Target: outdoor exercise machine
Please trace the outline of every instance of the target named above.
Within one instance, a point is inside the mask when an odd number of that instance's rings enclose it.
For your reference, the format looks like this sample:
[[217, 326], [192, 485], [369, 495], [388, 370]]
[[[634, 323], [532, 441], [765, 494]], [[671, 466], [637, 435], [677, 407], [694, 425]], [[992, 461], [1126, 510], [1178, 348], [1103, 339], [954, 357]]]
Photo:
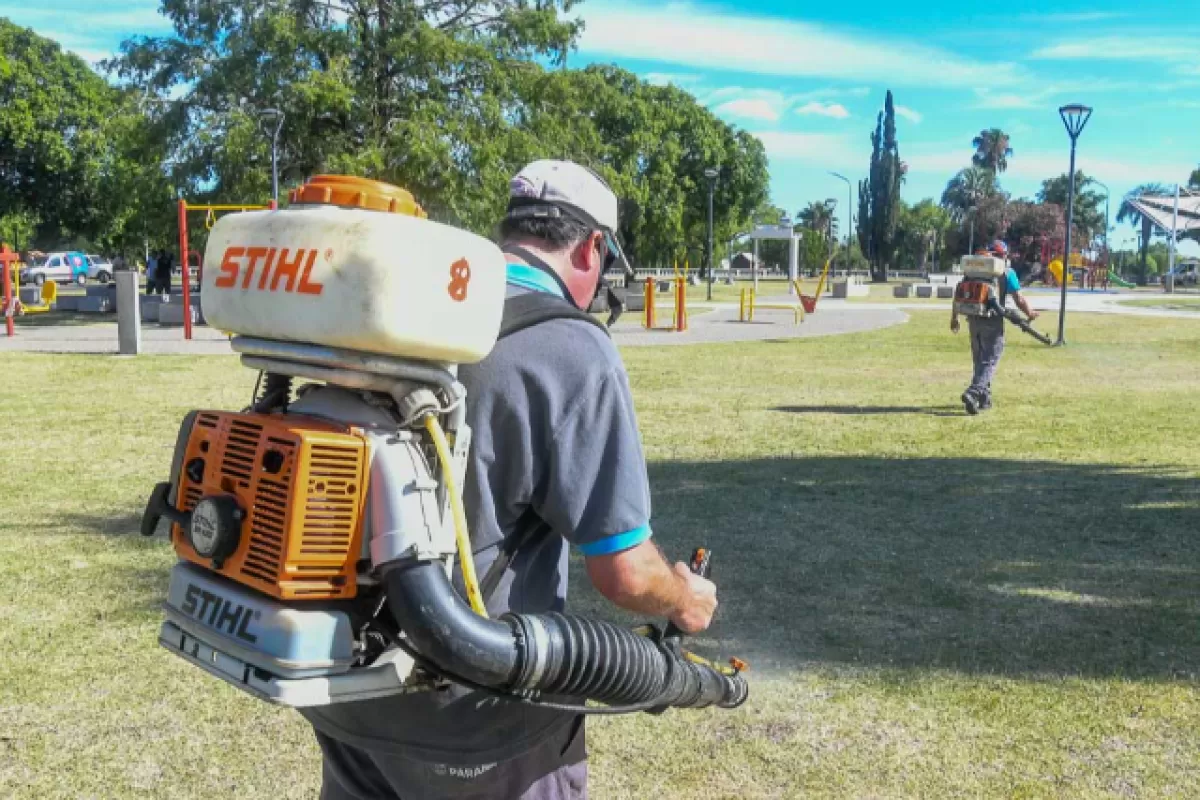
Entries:
[[664, 330], [674, 332], [686, 332], [688, 324], [688, 319], [686, 307], [686, 299], [687, 281], [685, 277], [674, 277], [672, 291], [674, 299], [673, 312], [671, 316], [671, 325], [660, 328], [657, 326], [656, 301], [656, 293], [657, 283], [653, 278], [648, 276], [645, 280], [645, 293], [643, 319], [644, 327], [649, 330]]
[[761, 309], [794, 311], [794, 324], [798, 325], [804, 320], [805, 310], [802, 304], [780, 303], [758, 303], [755, 290], [751, 288], [742, 288], [739, 309], [739, 322], [748, 323], [753, 322], [756, 310]]
[[[177, 200], [180, 255], [180, 262], [182, 270], [182, 281], [184, 312], [183, 316], [185, 340], [192, 340], [191, 289], [188, 225], [188, 212], [205, 212], [205, 228], [210, 231], [216, 223], [217, 214], [223, 212], [238, 212], [264, 210], [274, 210], [278, 207], [274, 199], [265, 205], [239, 204], [190, 204], [183, 198]], [[202, 254], [199, 254], [197, 279], [202, 281], [203, 259]]]

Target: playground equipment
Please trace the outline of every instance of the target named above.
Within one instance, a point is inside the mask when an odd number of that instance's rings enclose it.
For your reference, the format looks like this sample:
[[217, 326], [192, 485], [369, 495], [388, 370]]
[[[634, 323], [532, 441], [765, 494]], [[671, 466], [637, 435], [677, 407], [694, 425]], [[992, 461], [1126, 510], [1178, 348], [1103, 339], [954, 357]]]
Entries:
[[1135, 288], [1136, 284], [1125, 280], [1110, 269], [1108, 272], [1107, 277], [1108, 282], [1122, 288]]
[[[262, 383], [247, 411], [196, 410], [184, 417], [168, 480], [153, 488], [140, 531], [151, 536], [165, 517], [178, 561], [171, 571], [159, 641], [171, 653], [261, 700], [308, 709], [460, 685], [508, 702], [568, 708], [574, 713], [628, 713], [672, 708], [738, 707], [749, 695], [740, 661], [722, 667], [683, 650], [683, 635], [651, 625], [633, 630], [574, 615], [509, 613], [490, 620], [474, 563], [461, 492], [470, 446], [466, 392], [455, 376], [456, 365], [482, 360], [505, 330], [514, 331], [522, 313], [505, 298], [505, 257], [493, 242], [428, 219], [409, 193], [384, 183], [321, 175], [293, 194], [287, 211], [230, 215], [216, 223], [207, 247], [203, 291], [213, 324], [234, 333], [233, 347]], [[455, 558], [461, 568], [465, 600], [450, 580]], [[698, 553], [692, 569], [704, 570], [705, 555]]]
[[796, 294], [799, 296], [805, 312], [809, 314], [815, 313], [818, 301], [825, 289], [832, 262], [832, 258], [827, 260], [822, 272], [815, 295], [816, 296], [810, 297], [802, 293], [799, 280], [794, 280], [793, 283]]
[[803, 321], [806, 309], [804, 304], [762, 304], [757, 302], [756, 291], [752, 288], [742, 288], [739, 307], [739, 322], [748, 323], [753, 322], [756, 310], [762, 309], [793, 311], [794, 315], [794, 324], [798, 325]]
[[16, 312], [16, 297], [19, 293], [19, 277], [12, 269], [12, 264], [19, 262], [19, 255], [11, 250], [6, 242], [0, 249], [0, 281], [3, 285], [3, 314], [5, 319], [6, 335], [11, 338], [15, 335], [13, 319]]
[[[188, 212], [205, 211], [205, 228], [211, 231], [217, 222], [217, 212], [236, 212], [274, 210], [277, 206], [274, 200], [265, 205], [223, 204], [191, 204], [180, 198], [177, 202], [180, 254], [180, 262], [182, 269], [182, 284], [184, 311], [183, 318], [185, 340], [192, 340], [192, 332], [190, 258], [188, 227]], [[201, 263], [199, 279], [203, 280], [203, 267]]]
[[673, 307], [671, 317], [671, 324], [660, 328], [657, 324], [656, 293], [656, 282], [651, 276], [645, 279], [645, 296], [643, 316], [643, 325], [648, 330], [662, 330], [674, 332], [685, 332], [688, 327], [687, 300], [686, 296], [687, 284], [687, 277], [677, 276], [672, 281]]
[[37, 305], [24, 304], [18, 302], [18, 314], [36, 314], [49, 312], [57, 301], [58, 287], [57, 282], [51, 280], [44, 283], [41, 288], [40, 293], [41, 303]]

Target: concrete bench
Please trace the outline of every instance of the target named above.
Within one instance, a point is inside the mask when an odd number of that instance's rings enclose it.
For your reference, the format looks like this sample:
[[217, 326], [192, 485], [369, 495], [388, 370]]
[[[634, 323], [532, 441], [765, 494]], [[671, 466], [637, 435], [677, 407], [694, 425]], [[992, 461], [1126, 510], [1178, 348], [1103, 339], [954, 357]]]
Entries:
[[83, 297], [75, 295], [68, 295], [58, 294], [54, 308], [59, 311], [69, 311], [74, 312], [79, 310], [79, 304]]
[[933, 298], [935, 286], [926, 284], [927, 285], [917, 285], [915, 288], [917, 298]]
[[19, 300], [22, 305], [37, 305], [41, 303], [41, 288], [37, 287], [21, 287], [19, 291]]
[[842, 280], [833, 282], [833, 298], [846, 299], [853, 297], [866, 297], [870, 295], [870, 290], [868, 286], [855, 280]]
[[102, 297], [115, 298], [115, 284], [90, 284], [85, 287], [85, 292], [87, 297]]
[[87, 296], [78, 298], [77, 311], [81, 313], [111, 313], [116, 310], [115, 303], [112, 298], [105, 296]]
[[911, 298], [913, 295], [913, 284], [901, 284], [893, 287], [893, 296], [896, 298]]
[[[181, 302], [170, 302], [161, 304], [158, 313], [158, 321], [160, 325], [172, 327], [184, 326], [184, 313], [186, 306]], [[192, 324], [204, 324], [204, 320], [199, 308], [192, 304], [189, 309], [191, 313]]]
[[939, 285], [937, 288], [937, 297], [940, 299], [952, 299], [954, 296], [956, 287], [947, 285]]

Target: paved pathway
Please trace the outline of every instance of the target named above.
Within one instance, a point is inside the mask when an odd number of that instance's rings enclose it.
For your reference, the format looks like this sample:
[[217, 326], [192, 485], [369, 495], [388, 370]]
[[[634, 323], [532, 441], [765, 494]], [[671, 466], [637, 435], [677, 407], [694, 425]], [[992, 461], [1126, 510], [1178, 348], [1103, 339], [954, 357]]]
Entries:
[[[639, 313], [630, 313], [613, 330], [614, 341], [621, 346], [677, 345], [790, 339], [853, 333], [880, 329], [907, 322], [908, 316], [902, 310], [883, 308], [825, 310], [822, 306], [818, 313], [806, 316], [801, 324], [795, 326], [793, 313], [785, 310], [758, 309], [754, 323], [739, 323], [737, 305], [713, 304], [711, 312], [691, 315], [687, 332], [649, 331], [642, 328]], [[669, 308], [664, 308], [660, 318], [665, 320], [669, 315]], [[770, 302], [787, 302], [785, 298], [778, 298]], [[703, 307], [693, 303], [693, 308]], [[760, 302], [769, 302], [765, 297]]]
[[[629, 312], [613, 331], [615, 341], [622, 346], [678, 345], [803, 338], [869, 331], [904, 323], [911, 311], [932, 310], [948, 313], [951, 301], [848, 302], [824, 297], [817, 313], [806, 317], [804, 323], [794, 326], [791, 312], [759, 309], [755, 324], [738, 323], [736, 303], [692, 304], [693, 309], [708, 308], [709, 312], [692, 314], [688, 332], [646, 331], [641, 327], [640, 314]], [[88, 353], [109, 354], [117, 353], [117, 327], [115, 321], [90, 324], [18, 327], [18, 335], [11, 340], [0, 334], [0, 352]], [[196, 326], [193, 341], [185, 342], [181, 328], [164, 328], [152, 323], [143, 327], [143, 353], [152, 354], [231, 355], [228, 339], [209, 327]], [[1068, 311], [1173, 318], [1199, 318], [1199, 313], [1120, 305], [1121, 300], [1169, 298], [1165, 295], [1071, 291], [1068, 296]], [[1047, 290], [1033, 290], [1026, 293], [1035, 309], [1050, 311], [1058, 309], [1059, 293]], [[761, 298], [759, 302], [793, 302], [792, 297]], [[659, 318], [669, 319], [670, 307], [662, 304]]]

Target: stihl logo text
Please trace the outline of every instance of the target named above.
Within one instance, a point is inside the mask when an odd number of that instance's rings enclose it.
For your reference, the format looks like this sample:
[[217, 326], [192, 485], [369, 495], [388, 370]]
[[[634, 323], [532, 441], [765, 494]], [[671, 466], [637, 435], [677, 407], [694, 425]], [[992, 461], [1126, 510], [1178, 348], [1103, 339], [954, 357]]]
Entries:
[[[299, 249], [295, 250], [258, 247], [229, 247], [225, 251], [214, 286], [218, 288], [238, 288], [249, 290], [319, 295], [325, 290], [323, 284], [314, 282], [310, 277], [319, 253], [314, 249]], [[332, 254], [327, 252], [326, 257], [330, 258]]]
[[257, 636], [248, 629], [251, 622], [259, 613], [192, 584], [188, 584], [185, 594], [182, 611], [218, 630], [222, 630], [231, 635], [250, 643], [257, 643]]

